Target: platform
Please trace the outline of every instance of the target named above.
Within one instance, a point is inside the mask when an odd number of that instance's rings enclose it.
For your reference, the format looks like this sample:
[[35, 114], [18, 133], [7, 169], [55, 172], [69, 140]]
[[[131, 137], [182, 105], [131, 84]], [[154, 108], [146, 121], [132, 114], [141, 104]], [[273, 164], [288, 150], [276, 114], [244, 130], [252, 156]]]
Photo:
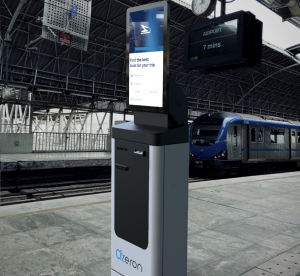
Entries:
[[[300, 276], [300, 172], [289, 173], [246, 177], [213, 181], [197, 182], [189, 184], [188, 266], [188, 276], [275, 276]], [[79, 276], [110, 276], [110, 193], [62, 199], [17, 205], [0, 207], [0, 276], [44, 275]]]
[[0, 154], [0, 161], [2, 171], [31, 170], [46, 169], [65, 168], [82, 167], [105, 166], [111, 166], [111, 152], [66, 152], [64, 153], [37, 153], [15, 154]]

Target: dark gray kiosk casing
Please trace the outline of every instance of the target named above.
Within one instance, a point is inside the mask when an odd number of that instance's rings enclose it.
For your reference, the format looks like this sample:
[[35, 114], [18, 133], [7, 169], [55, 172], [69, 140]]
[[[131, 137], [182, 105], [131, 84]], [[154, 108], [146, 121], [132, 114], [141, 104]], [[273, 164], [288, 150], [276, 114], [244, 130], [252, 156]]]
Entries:
[[[189, 155], [189, 128], [187, 122], [187, 99], [173, 79], [168, 76], [168, 66], [164, 77], [164, 103], [160, 111], [155, 107], [151, 113], [151, 107], [131, 105], [128, 100], [129, 91], [127, 89], [127, 106], [134, 110], [134, 121], [112, 127], [112, 181], [111, 276], [134, 276], [138, 275], [153, 276], [182, 276], [187, 275], [187, 230], [188, 208], [188, 177]], [[169, 4], [165, 1], [133, 8], [137, 10], [163, 6], [165, 13], [166, 27], [168, 24]], [[168, 58], [165, 52], [164, 58]], [[168, 61], [163, 66], [168, 65]]]
[[[188, 136], [188, 124], [169, 129], [167, 124], [169, 115], [163, 114], [135, 112], [135, 121], [115, 126], [112, 131], [112, 209], [111, 258], [112, 276], [122, 275], [127, 276], [143, 275], [152, 276], [183, 276], [187, 274], [187, 230], [188, 208], [188, 155], [189, 151]], [[187, 108], [184, 98], [182, 108]], [[186, 121], [187, 123], [187, 114], [185, 114]]]

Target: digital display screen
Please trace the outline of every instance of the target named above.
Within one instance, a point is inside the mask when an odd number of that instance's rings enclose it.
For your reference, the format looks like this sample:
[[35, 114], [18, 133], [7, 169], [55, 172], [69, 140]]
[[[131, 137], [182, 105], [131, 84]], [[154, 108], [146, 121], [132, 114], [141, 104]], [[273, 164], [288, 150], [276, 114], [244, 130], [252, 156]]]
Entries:
[[217, 25], [197, 30], [190, 32], [189, 43], [189, 61], [198, 61], [202, 59], [211, 58], [233, 54], [237, 53], [237, 32], [238, 20], [236, 19]]
[[129, 13], [129, 26], [130, 30], [129, 41], [129, 105], [156, 107], [163, 107], [163, 95], [164, 45], [164, 6], [150, 9], [133, 12]]

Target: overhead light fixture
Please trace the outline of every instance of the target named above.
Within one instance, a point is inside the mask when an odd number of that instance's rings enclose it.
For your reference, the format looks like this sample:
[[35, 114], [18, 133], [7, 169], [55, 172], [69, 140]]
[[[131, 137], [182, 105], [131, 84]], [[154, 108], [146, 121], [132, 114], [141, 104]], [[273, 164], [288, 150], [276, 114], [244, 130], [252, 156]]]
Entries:
[[38, 89], [39, 92], [43, 92], [52, 93], [61, 94], [64, 92], [56, 90], [42, 89]]
[[293, 17], [299, 16], [300, 14], [300, 8], [299, 4], [297, 0], [281, 0], [281, 4], [286, 5], [289, 9]]
[[[116, 98], [102, 97], [98, 99], [100, 100], [113, 101], [118, 101], [118, 99]], [[94, 95], [101, 96], [100, 94], [96, 94]]]
[[80, 94], [76, 93], [72, 93], [69, 95], [74, 96], [83, 97], [88, 98], [92, 98], [92, 96], [88, 95]]
[[8, 85], [9, 88], [14, 88], [23, 89], [27, 89], [28, 87], [27, 86], [17, 85]]

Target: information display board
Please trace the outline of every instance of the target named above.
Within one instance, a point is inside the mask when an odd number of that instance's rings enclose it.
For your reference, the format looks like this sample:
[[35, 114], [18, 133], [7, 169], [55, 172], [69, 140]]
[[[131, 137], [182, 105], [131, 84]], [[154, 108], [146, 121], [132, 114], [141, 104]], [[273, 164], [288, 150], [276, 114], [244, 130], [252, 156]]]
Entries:
[[261, 62], [262, 40], [262, 23], [250, 12], [239, 11], [231, 14], [203, 21], [187, 27], [185, 34], [184, 59], [184, 68], [198, 68], [202, 72], [207, 72], [245, 67], [254, 66]]
[[189, 60], [191, 61], [233, 54], [237, 53], [237, 34], [238, 20], [236, 19], [218, 25], [198, 30], [195, 30], [190, 33], [189, 54]]
[[155, 111], [164, 110], [166, 106], [167, 87], [166, 83], [168, 74], [168, 35], [167, 37], [168, 27], [169, 7], [166, 1], [129, 9], [127, 15], [127, 106], [133, 110], [149, 110], [155, 107]]

